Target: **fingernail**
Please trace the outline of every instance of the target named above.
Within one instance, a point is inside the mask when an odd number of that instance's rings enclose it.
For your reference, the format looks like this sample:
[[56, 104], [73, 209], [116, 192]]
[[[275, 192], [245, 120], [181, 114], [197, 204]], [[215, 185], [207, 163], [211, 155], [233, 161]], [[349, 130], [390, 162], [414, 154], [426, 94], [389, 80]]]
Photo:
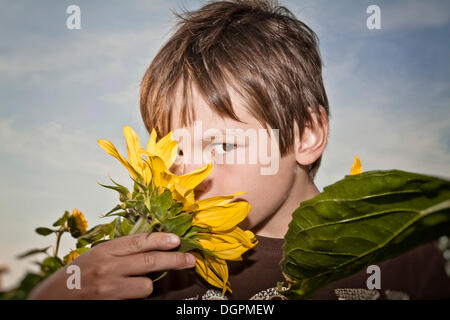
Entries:
[[193, 266], [196, 264], [196, 260], [194, 256], [191, 254], [187, 253], [187, 264]]
[[173, 245], [178, 244], [179, 240], [178, 236], [177, 236], [173, 234], [172, 234], [168, 236], [167, 242], [171, 245]]

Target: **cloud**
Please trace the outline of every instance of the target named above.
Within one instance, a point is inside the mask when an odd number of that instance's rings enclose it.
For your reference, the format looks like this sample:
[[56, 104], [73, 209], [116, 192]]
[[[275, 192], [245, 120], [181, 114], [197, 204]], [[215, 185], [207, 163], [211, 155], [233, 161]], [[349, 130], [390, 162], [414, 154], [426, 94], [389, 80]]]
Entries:
[[330, 63], [326, 71], [326, 88], [329, 96], [331, 113], [329, 139], [323, 158], [322, 166], [318, 171], [316, 182], [321, 188], [343, 178], [349, 172], [355, 154], [361, 159], [364, 171], [382, 169], [380, 170], [397, 169], [450, 178], [450, 155], [448, 143], [450, 110], [449, 83], [443, 80], [413, 77], [411, 70], [392, 69], [382, 61], [371, 61], [372, 69], [379, 69], [378, 73], [368, 73], [367, 64], [360, 63], [364, 57], [361, 42], [355, 42], [338, 56], [343, 63]]
[[[15, 118], [0, 119], [0, 159], [0, 198], [2, 222], [0, 224], [0, 264], [7, 263], [12, 271], [4, 277], [5, 286], [12, 286], [22, 277], [26, 269], [30, 269], [32, 259], [17, 261], [16, 255], [34, 247], [44, 247], [54, 244], [54, 238], [37, 236], [33, 231], [37, 226], [49, 226], [66, 210], [71, 210], [76, 207], [84, 212], [90, 225], [107, 222], [99, 217], [113, 207], [118, 201], [117, 194], [98, 185], [97, 182], [109, 184], [108, 175], [130, 187], [128, 175], [122, 166], [97, 145], [98, 138], [80, 128], [70, 129], [55, 121], [50, 121], [26, 130], [18, 129], [18, 122]], [[74, 246], [74, 241], [66, 237], [61, 248], [64, 253]], [[126, 155], [124, 140], [117, 143], [117, 148]]]
[[105, 76], [116, 76], [130, 72], [130, 66], [134, 69], [148, 63], [141, 52], [149, 52], [147, 58], [150, 59], [150, 54], [155, 53], [157, 48], [153, 43], [162, 41], [162, 30], [156, 27], [155, 29], [134, 31], [124, 31], [120, 33], [103, 33], [91, 32], [78, 35], [68, 35], [64, 38], [57, 39], [42, 35], [32, 37], [27, 42], [8, 53], [0, 55], [0, 71], [3, 77], [11, 79], [20, 79], [24, 77], [30, 80], [33, 84], [40, 85], [48, 78], [54, 79], [55, 75], [66, 85], [71, 83], [80, 84], [96, 84]]
[[362, 162], [364, 171], [398, 169], [443, 177], [450, 179], [450, 154], [446, 140], [450, 133], [448, 122], [450, 113], [446, 108], [438, 109], [428, 112], [424, 109], [420, 112], [409, 112], [405, 110], [398, 112], [387, 112], [373, 104], [368, 103], [357, 108], [354, 106], [334, 105], [334, 116], [330, 124], [330, 132], [328, 144], [323, 157], [323, 163], [319, 171], [316, 182], [321, 188], [343, 178], [348, 173], [353, 162], [353, 158], [356, 154]]
[[129, 105], [127, 106], [135, 105], [139, 105], [139, 94], [140, 86], [139, 82], [134, 84], [130, 84], [124, 89], [119, 91], [109, 92], [99, 97], [99, 99], [106, 102], [121, 105]]
[[96, 175], [99, 171], [103, 171], [108, 168], [101, 163], [98, 155], [100, 149], [96, 144], [96, 139], [90, 136], [84, 131], [79, 129], [70, 131], [59, 123], [54, 121], [47, 122], [42, 124], [36, 128], [26, 131], [16, 129], [16, 121], [11, 118], [6, 119], [0, 119], [0, 143], [2, 146], [0, 153], [3, 157], [9, 157], [30, 166], [37, 168], [45, 167], [54, 170], [64, 172], [80, 172], [87, 174]]

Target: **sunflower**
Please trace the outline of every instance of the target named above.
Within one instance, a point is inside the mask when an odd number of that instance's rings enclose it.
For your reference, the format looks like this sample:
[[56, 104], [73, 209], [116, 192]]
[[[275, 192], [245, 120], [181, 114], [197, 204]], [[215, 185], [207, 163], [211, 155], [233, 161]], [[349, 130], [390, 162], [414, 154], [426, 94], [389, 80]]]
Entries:
[[132, 175], [134, 179], [141, 179], [148, 185], [152, 179], [156, 186], [169, 189], [179, 200], [188, 201], [191, 205], [193, 201], [193, 189], [205, 179], [210, 173], [212, 169], [212, 165], [208, 164], [189, 173], [181, 176], [175, 175], [168, 170], [173, 164], [177, 156], [178, 145], [176, 141], [172, 139], [172, 132], [156, 142], [157, 135], [155, 129], [152, 130], [146, 149], [143, 149], [137, 135], [133, 129], [128, 126], [124, 126], [123, 131], [127, 146], [128, 160], [119, 153], [116, 148], [110, 141], [102, 139], [98, 140], [98, 144], [109, 154], [116, 158]]
[[83, 213], [76, 208], [74, 209], [73, 210], [72, 215], [69, 219], [69, 225], [72, 236], [77, 237], [86, 233], [88, 227], [88, 223], [85, 218]]
[[210, 163], [184, 175], [179, 176], [169, 171], [177, 156], [178, 144], [172, 138], [172, 132], [156, 142], [156, 131], [152, 130], [146, 149], [143, 149], [137, 135], [129, 126], [123, 128], [127, 146], [128, 159], [122, 156], [111, 142], [104, 140], [98, 140], [99, 145], [108, 153], [120, 161], [132, 175], [135, 181], [139, 183], [145, 183], [145, 187], [151, 186], [157, 188], [157, 195], [161, 196], [165, 190], [169, 190], [173, 200], [182, 204], [182, 210], [180, 215], [190, 219], [187, 228], [180, 228], [184, 231], [179, 234], [182, 240], [188, 242], [192, 247], [192, 253], [196, 258], [196, 272], [210, 284], [222, 289], [222, 295], [227, 291], [231, 291], [226, 260], [242, 260], [242, 254], [256, 245], [257, 241], [254, 234], [250, 230], [245, 231], [236, 226], [245, 219], [251, 210], [250, 203], [243, 201], [232, 202], [234, 198], [246, 192], [240, 192], [224, 196], [218, 196], [196, 201], [194, 190], [211, 173], [212, 167]]

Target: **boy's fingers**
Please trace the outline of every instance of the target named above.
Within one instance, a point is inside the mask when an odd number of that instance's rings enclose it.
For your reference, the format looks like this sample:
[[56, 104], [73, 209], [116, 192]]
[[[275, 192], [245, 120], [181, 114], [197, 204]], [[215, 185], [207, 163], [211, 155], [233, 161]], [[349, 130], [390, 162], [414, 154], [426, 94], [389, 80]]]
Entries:
[[159, 250], [168, 250], [176, 247], [180, 244], [180, 240], [177, 235], [163, 232], [154, 232], [152, 233], [141, 233], [139, 234], [126, 236], [109, 241], [102, 244], [108, 252], [110, 254], [116, 256], [122, 256], [135, 254], [148, 251]]
[[119, 299], [121, 300], [126, 299], [134, 299], [145, 298], [149, 296], [153, 291], [153, 282], [150, 278], [146, 277], [130, 277], [126, 278], [117, 278], [110, 280], [108, 284], [104, 285], [97, 286], [96, 290], [101, 294], [102, 299], [114, 300]]
[[196, 262], [195, 258], [192, 254], [179, 252], [164, 252], [155, 251], [151, 252], [146, 252], [121, 258], [117, 269], [120, 270], [120, 274], [128, 276], [137, 275], [143, 275], [152, 272], [157, 271], [176, 270], [194, 267]]
[[148, 297], [153, 291], [153, 282], [150, 278], [146, 277], [128, 277], [124, 278], [121, 278], [118, 282], [116, 287], [114, 291], [113, 299], [139, 299]]

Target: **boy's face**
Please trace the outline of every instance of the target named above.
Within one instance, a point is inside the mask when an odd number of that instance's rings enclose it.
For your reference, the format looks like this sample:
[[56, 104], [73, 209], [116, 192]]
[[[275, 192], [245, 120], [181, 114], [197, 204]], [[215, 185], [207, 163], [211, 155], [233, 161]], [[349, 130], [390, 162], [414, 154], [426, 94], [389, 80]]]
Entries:
[[[248, 201], [252, 207], [247, 219], [244, 223], [246, 228], [253, 228], [271, 216], [282, 206], [294, 183], [297, 163], [293, 152], [283, 157], [279, 155], [278, 140], [278, 135], [269, 136], [261, 124], [252, 116], [248, 114], [239, 95], [230, 89], [230, 95], [236, 114], [242, 123], [229, 118], [223, 118], [212, 110], [197, 91], [193, 89], [193, 103], [195, 107], [196, 123], [186, 127], [181, 127], [180, 104], [180, 95], [177, 96], [177, 107], [173, 110], [172, 127], [174, 134], [174, 139], [178, 141], [180, 149], [183, 154], [171, 169], [175, 173], [181, 175], [196, 169], [208, 163], [213, 161], [212, 172], [196, 189], [196, 200], [216, 196], [225, 195], [243, 191], [248, 192], [238, 198]], [[241, 134], [232, 133], [229, 129], [242, 129]], [[238, 155], [245, 155], [242, 161], [237, 161]], [[242, 132], [251, 133], [246, 138]], [[218, 134], [217, 129], [223, 133]]]

